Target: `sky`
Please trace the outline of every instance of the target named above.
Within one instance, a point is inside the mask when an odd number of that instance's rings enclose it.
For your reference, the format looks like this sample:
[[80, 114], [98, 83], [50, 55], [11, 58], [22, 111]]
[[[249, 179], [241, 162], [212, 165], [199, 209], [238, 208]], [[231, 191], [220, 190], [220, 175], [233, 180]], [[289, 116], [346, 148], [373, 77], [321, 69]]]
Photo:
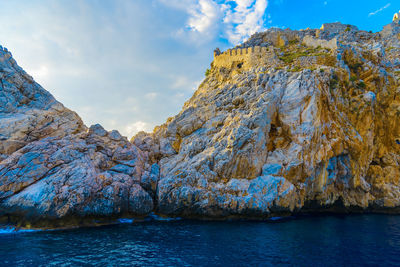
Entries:
[[179, 112], [185, 101], [189, 99], [204, 77], [204, 73], [211, 63], [214, 49], [218, 47], [224, 50], [239, 44], [252, 34], [273, 27], [296, 29], [318, 28], [324, 23], [337, 21], [358, 26], [362, 30], [380, 31], [383, 26], [391, 22], [394, 13], [400, 11], [400, 0], [231, 0], [35, 0], [0, 0], [0, 45], [7, 47], [20, 66], [67, 107], [77, 112], [88, 126], [99, 123], [108, 130], [116, 129], [129, 138], [140, 130], [152, 131], [153, 127], [161, 124]]

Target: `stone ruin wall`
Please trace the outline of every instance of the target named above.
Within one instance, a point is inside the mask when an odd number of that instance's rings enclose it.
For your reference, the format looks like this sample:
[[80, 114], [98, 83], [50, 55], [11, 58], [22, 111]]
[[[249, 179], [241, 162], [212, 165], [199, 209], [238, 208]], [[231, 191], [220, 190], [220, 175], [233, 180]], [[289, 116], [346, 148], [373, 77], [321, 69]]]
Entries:
[[230, 49], [220, 54], [214, 52], [214, 61], [213, 63], [215, 67], [230, 67], [233, 61], [234, 62], [249, 62], [253, 56], [258, 55], [264, 55], [271, 51], [271, 47], [266, 47], [257, 46], [253, 47], [243, 48]]
[[302, 43], [307, 46], [314, 47], [319, 47], [326, 48], [332, 50], [336, 50], [338, 47], [338, 43], [337, 38], [334, 38], [328, 41], [329, 40], [326, 40], [315, 38], [311, 36], [308, 35], [303, 38], [303, 42]]
[[[250, 66], [254, 63], [259, 62], [262, 57], [265, 60], [272, 60], [273, 55], [273, 46], [265, 47], [257, 46], [252, 47], [244, 48], [229, 49], [222, 53], [214, 52], [214, 58], [213, 65], [216, 67], [224, 67], [228, 68], [232, 67], [232, 63], [237, 62], [243, 62], [246, 66]], [[336, 37], [330, 40], [325, 40], [312, 37], [312, 36], [307, 35], [300, 41], [305, 45], [311, 47], [317, 47], [326, 48], [332, 50], [336, 50], [338, 47], [338, 42]]]

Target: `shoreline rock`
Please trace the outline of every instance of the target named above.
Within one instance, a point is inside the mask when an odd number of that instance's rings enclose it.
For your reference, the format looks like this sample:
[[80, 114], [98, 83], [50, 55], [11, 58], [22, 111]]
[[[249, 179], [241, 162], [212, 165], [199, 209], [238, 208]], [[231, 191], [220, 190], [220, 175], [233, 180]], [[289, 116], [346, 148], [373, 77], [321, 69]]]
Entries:
[[258, 219], [314, 212], [387, 212], [400, 213], [400, 83], [400, 24], [390, 23], [379, 33], [360, 31], [355, 26], [332, 23], [321, 28], [297, 31], [272, 29], [254, 35], [237, 48], [261, 47], [269, 49], [246, 49], [246, 55], [217, 53], [206, 78], [179, 114], [154, 129], [153, 133], [139, 133], [130, 142], [116, 130], [108, 132], [99, 124], [87, 128], [77, 114], [64, 107], [18, 66], [8, 50], [0, 47], [0, 216], [3, 221], [13, 221], [24, 225], [79, 224], [93, 219], [105, 221], [126, 216], [142, 218], [153, 212], [167, 216], [207, 219], [240, 218]]

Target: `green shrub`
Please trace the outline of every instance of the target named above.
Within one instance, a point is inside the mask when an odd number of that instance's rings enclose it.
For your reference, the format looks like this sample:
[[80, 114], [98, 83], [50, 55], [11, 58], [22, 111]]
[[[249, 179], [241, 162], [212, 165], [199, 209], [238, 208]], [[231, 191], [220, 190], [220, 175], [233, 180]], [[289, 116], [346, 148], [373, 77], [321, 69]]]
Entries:
[[358, 73], [361, 69], [362, 71], [362, 63], [360, 62], [356, 62], [358, 63], [349, 63], [348, 66], [353, 73]]
[[338, 77], [336, 74], [333, 74], [331, 78], [329, 83], [329, 87], [331, 90], [336, 88], [339, 82]]
[[206, 69], [205, 74], [206, 77], [210, 74], [211, 70], [210, 69]]
[[357, 85], [359, 88], [364, 89], [366, 88], [366, 84], [362, 81], [360, 81]]
[[288, 70], [290, 72], [298, 72], [302, 70], [302, 68], [298, 66], [294, 66], [293, 68]]
[[309, 56], [310, 54], [306, 51], [302, 52], [287, 52], [282, 55], [279, 59], [283, 61], [288, 64], [291, 63], [296, 59], [303, 56]]

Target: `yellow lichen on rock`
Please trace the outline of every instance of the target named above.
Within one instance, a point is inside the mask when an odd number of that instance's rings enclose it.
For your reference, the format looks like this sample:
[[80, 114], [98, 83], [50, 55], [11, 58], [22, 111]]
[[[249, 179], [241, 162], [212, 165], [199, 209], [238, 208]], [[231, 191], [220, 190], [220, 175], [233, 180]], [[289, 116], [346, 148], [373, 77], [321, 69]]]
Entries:
[[[388, 26], [379, 34], [360, 31], [354, 26], [337, 23], [323, 24], [320, 30], [309, 29], [300, 31], [273, 29], [255, 35], [239, 47], [216, 54], [209, 74], [191, 99], [185, 105], [182, 112], [166, 124], [165, 129], [154, 135], [163, 144], [170, 142], [175, 147], [174, 133], [180, 129], [175, 127], [190, 114], [204, 114], [206, 118], [198, 130], [183, 135], [179, 152], [160, 159], [162, 177], [172, 177], [176, 170], [185, 170], [179, 177], [160, 179], [159, 198], [162, 212], [175, 213], [171, 209], [175, 204], [187, 212], [212, 216], [255, 214], [262, 216], [299, 210], [349, 210], [353, 208], [369, 210], [391, 208], [400, 206], [400, 156], [400, 100], [397, 96], [399, 88], [399, 64], [397, 59], [400, 52], [396, 25]], [[178, 197], [187, 191], [197, 194], [196, 201], [181, 203]], [[177, 188], [177, 184], [189, 186], [184, 189]]]

